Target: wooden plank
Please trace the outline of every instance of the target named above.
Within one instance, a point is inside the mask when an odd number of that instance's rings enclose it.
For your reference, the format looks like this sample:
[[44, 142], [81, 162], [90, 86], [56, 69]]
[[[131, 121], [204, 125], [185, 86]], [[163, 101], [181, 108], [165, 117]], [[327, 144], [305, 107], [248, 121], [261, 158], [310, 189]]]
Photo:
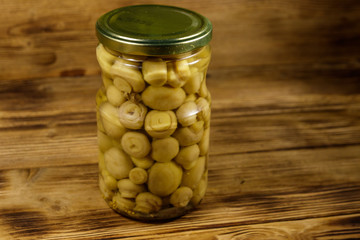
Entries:
[[290, 233], [294, 240], [297, 233], [326, 238], [337, 232], [339, 237], [359, 234], [360, 196], [360, 167], [359, 163], [360, 149], [357, 145], [339, 148], [309, 149], [229, 155], [213, 156], [209, 164], [209, 186], [206, 198], [199, 209], [173, 222], [160, 224], [137, 223], [119, 216], [108, 208], [100, 195], [97, 185], [97, 168], [96, 164], [48, 168], [3, 170], [0, 173], [0, 237], [7, 239], [31, 239], [38, 237], [45, 239], [165, 239], [181, 239], [192, 236], [203, 236], [199, 239], [212, 239], [216, 236], [220, 239], [228, 239], [235, 236], [249, 237], [253, 234], [274, 234], [284, 234], [284, 240]]
[[[209, 0], [200, 0], [195, 2], [190, 0], [182, 0], [172, 4], [196, 11], [206, 16], [213, 22], [214, 28], [212, 68], [224, 68], [232, 66], [254, 66], [296, 63], [317, 63], [322, 61], [335, 62], [346, 60], [350, 60], [355, 64], [359, 63], [360, 46], [359, 42], [360, 18], [360, 2], [355, 0], [348, 0], [337, 2], [327, 0], [314, 2], [309, 0], [297, 1], [275, 1], [227, 0], [223, 1]], [[94, 25], [98, 17], [109, 10], [134, 3], [129, 0], [121, 1], [109, 0], [104, 3], [100, 0], [94, 1], [79, 0], [75, 2], [68, 0], [62, 1], [56, 4], [45, 0], [14, 1], [4, 0], [1, 4], [2, 13], [0, 17], [0, 80], [7, 79], [22, 79], [61, 76], [77, 76], [98, 74], [99, 70], [95, 57], [95, 48], [97, 41], [94, 32]], [[146, 3], [169, 4], [167, 0], [149, 1], [136, 1], [136, 4]]]
[[[136, 237], [131, 239], [159, 239], [175, 240], [179, 239], [196, 240], [208, 240], [213, 239], [222, 240], [245, 239], [267, 239], [286, 240], [309, 239], [320, 239], [324, 240], [345, 239], [356, 239], [360, 236], [359, 225], [359, 214], [351, 215], [323, 218], [319, 218], [281, 222], [275, 222], [263, 224], [245, 224], [240, 226], [212, 228], [213, 229], [189, 231], [184, 233], [177, 233], [161, 234], [143, 237]], [[112, 238], [103, 238], [107, 240]]]

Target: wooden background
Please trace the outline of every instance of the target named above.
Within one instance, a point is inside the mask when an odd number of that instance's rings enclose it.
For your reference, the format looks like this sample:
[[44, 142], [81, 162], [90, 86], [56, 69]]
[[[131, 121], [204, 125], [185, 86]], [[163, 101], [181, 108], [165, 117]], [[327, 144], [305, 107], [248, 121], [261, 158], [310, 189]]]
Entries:
[[[360, 239], [360, 2], [356, 0], [335, 1], [331, 0], [243, 0], [125, 1], [106, 0], [100, 1], [0, 0], [0, 239], [194, 239], [198, 240], [327, 239]], [[213, 57], [208, 76], [208, 85], [213, 97], [209, 183], [208, 192], [200, 209], [172, 222], [159, 224], [140, 223], [121, 217], [109, 209], [101, 197], [97, 186], [95, 93], [100, 84], [99, 69], [95, 57], [96, 38], [94, 32], [95, 21], [102, 14], [117, 7], [142, 3], [172, 4], [194, 10], [208, 17], [214, 24]]]

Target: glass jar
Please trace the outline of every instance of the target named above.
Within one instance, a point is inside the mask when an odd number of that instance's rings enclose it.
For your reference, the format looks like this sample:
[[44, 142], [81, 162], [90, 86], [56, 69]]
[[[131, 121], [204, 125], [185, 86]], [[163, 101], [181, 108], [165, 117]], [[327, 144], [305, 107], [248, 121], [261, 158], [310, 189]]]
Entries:
[[204, 197], [207, 186], [207, 166], [209, 145], [210, 113], [211, 97], [206, 85], [206, 72], [209, 64], [211, 52], [209, 45], [211, 38], [212, 26], [208, 19], [194, 12], [176, 7], [157, 5], [135, 5], [114, 10], [100, 17], [96, 25], [97, 35], [100, 42], [96, 49], [97, 59], [102, 71], [102, 85], [96, 96], [99, 156], [99, 184], [103, 197], [112, 209], [127, 217], [144, 221], [173, 219], [182, 215], [196, 207]]

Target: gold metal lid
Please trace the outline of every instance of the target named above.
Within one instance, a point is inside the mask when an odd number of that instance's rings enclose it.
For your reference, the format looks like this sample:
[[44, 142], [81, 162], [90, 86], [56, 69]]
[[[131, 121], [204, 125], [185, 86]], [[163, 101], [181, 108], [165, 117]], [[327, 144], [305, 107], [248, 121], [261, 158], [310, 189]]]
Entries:
[[111, 50], [118, 51], [123, 53], [141, 55], [168, 55], [184, 53], [208, 44], [212, 37], [212, 24], [207, 18], [199, 14], [189, 10], [177, 7], [160, 5], [134, 5], [116, 9], [105, 14], [99, 18], [96, 24], [96, 30], [97, 36], [100, 42]]

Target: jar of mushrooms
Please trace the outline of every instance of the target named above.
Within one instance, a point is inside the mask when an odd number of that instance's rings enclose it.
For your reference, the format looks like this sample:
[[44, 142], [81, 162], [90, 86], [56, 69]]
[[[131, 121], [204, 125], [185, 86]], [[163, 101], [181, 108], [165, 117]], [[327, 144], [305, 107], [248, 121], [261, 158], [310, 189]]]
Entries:
[[111, 208], [124, 216], [143, 221], [169, 220], [180, 216], [193, 209], [203, 200], [207, 186], [207, 166], [209, 145], [211, 97], [206, 84], [206, 75], [211, 53], [209, 45], [211, 38], [212, 26], [208, 19], [194, 12], [176, 7], [156, 5], [135, 5], [114, 10], [105, 14], [97, 21], [96, 30], [99, 43], [96, 49], [96, 56], [102, 72], [102, 85], [96, 96], [99, 157], [99, 183], [102, 196]]

